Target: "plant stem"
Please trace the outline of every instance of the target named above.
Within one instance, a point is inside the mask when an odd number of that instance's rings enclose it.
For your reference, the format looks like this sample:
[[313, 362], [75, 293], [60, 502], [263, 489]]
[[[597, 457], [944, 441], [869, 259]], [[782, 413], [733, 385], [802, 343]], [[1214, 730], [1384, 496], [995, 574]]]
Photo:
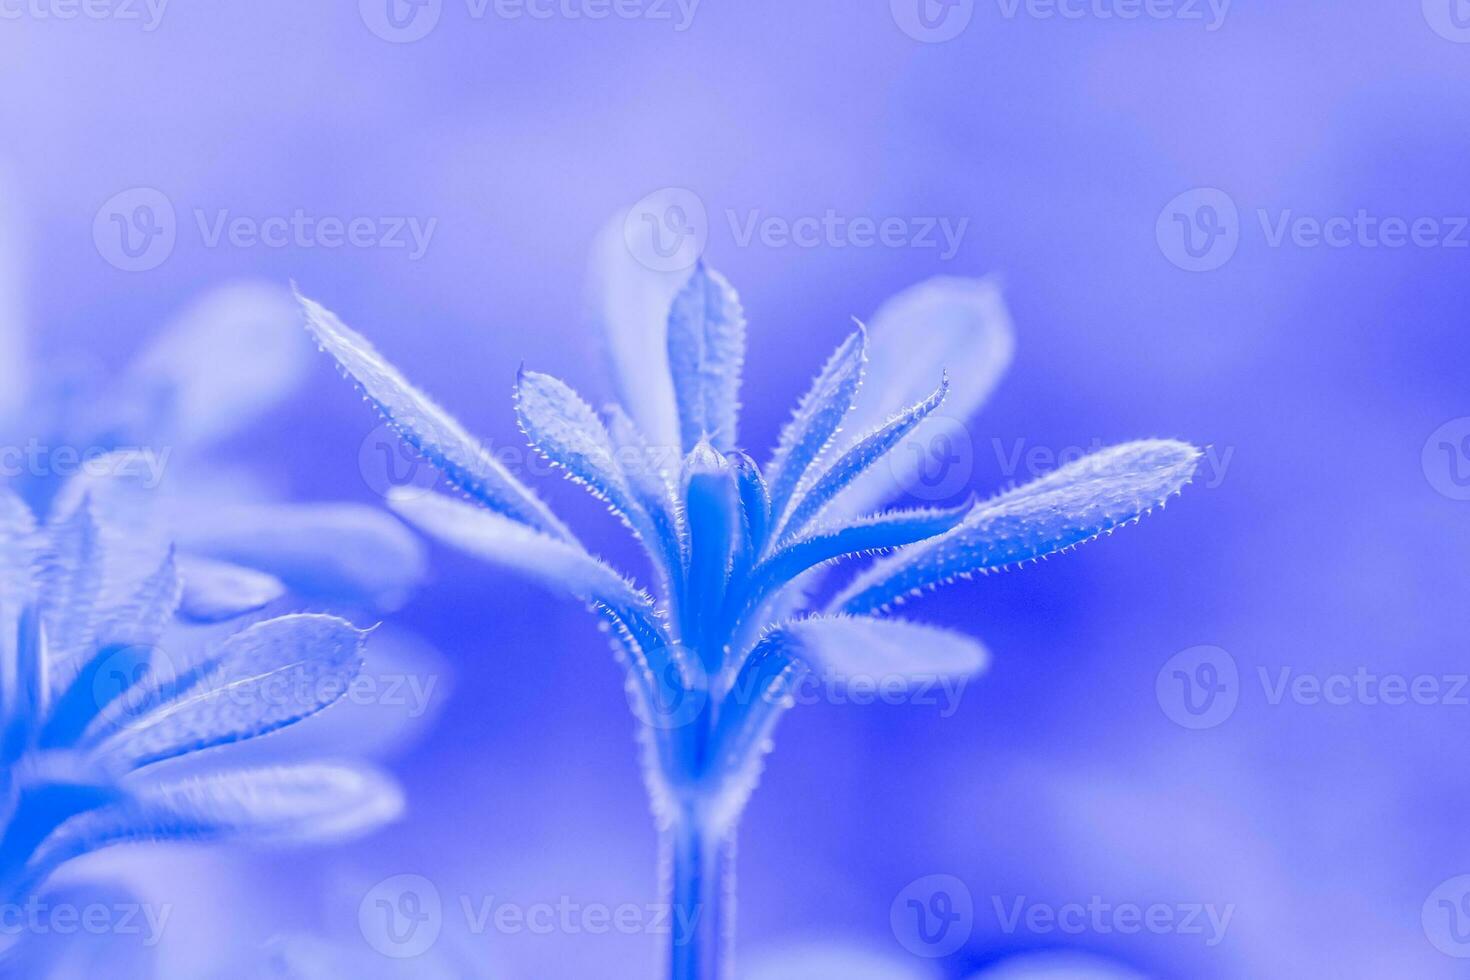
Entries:
[[733, 976], [732, 957], [735, 902], [734, 869], [735, 829], [714, 822], [702, 808], [682, 808], [667, 831], [665, 847], [671, 866], [671, 943], [670, 980], [728, 980]]

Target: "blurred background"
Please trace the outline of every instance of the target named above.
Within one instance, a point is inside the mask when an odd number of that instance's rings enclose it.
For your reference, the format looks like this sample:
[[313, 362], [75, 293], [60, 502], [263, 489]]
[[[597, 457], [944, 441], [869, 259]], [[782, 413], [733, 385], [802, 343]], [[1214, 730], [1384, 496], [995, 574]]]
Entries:
[[[1470, 183], [1470, 11], [1461, 0], [1271, 4], [1107, 0], [621, 1], [334, 0], [329, 3], [0, 2], [1, 288], [14, 325], [4, 343], [5, 377], [4, 404], [64, 365], [111, 373], [204, 289], [241, 277], [289, 283], [334, 309], [492, 445], [520, 447], [509, 396], [519, 363], [561, 375], [599, 402], [612, 394], [584, 288], [590, 244], [611, 214], [668, 187], [703, 207], [704, 256], [740, 288], [750, 322], [743, 442], [763, 459], [794, 400], [848, 328], [896, 291], [933, 275], [999, 275], [1017, 328], [1017, 357], [985, 411], [964, 433], [965, 488], [987, 494], [1100, 444], [1161, 435], [1212, 447], [1197, 481], [1161, 515], [1066, 557], [950, 590], [909, 607], [912, 616], [965, 627], [991, 646], [994, 664], [952, 704], [809, 705], [789, 715], [741, 831], [741, 962], [775, 977], [790, 952], [837, 945], [894, 962], [894, 976], [966, 977], [1018, 953], [1073, 949], [1155, 978], [1463, 976], [1470, 937], [1470, 775], [1458, 764], [1470, 715], [1466, 554], [1470, 547]], [[655, 932], [475, 928], [484, 905], [645, 906], [658, 900], [657, 850], [618, 666], [584, 610], [437, 548], [428, 583], [391, 622], [437, 650], [447, 676], [433, 725], [388, 757], [411, 801], [408, 819], [356, 846], [286, 857], [178, 849], [108, 855], [92, 867], [175, 907], [150, 969], [175, 977], [243, 977], [265, 949], [308, 958], [316, 942], [376, 956], [358, 911], [376, 885], [405, 873], [431, 881], [446, 909], [435, 947], [393, 975], [525, 977], [653, 977], [664, 942]], [[322, 356], [295, 396], [215, 454], [296, 499], [378, 502], [386, 486], [376, 419]], [[936, 875], [971, 908], [957, 943], [915, 948], [889, 912]], [[552, 476], [537, 485], [603, 555], [641, 569], [632, 545], [600, 506]], [[1214, 677], [1221, 700], [1202, 715], [1180, 679]], [[1163, 908], [1152, 928], [1118, 910]]]

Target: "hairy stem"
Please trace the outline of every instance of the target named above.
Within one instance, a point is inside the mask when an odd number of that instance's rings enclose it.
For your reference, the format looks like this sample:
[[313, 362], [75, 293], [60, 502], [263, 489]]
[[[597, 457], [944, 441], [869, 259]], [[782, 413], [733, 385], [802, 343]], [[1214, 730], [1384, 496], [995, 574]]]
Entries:
[[666, 832], [665, 848], [670, 868], [669, 880], [671, 933], [670, 980], [729, 980], [733, 975], [732, 963], [735, 901], [734, 871], [735, 829], [713, 820], [702, 807], [682, 808]]

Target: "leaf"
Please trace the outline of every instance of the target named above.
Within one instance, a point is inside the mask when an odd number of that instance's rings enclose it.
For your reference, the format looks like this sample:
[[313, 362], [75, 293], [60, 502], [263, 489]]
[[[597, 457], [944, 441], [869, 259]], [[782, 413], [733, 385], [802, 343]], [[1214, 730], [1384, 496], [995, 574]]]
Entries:
[[100, 533], [93, 517], [90, 505], [85, 501], [68, 516], [48, 528], [49, 545], [40, 560], [41, 610], [53, 662], [63, 672], [67, 663], [92, 652], [103, 582], [103, 556]]
[[15, 639], [17, 674], [6, 691], [3, 737], [4, 743], [0, 753], [0, 762], [10, 767], [31, 745], [50, 709], [51, 690], [48, 679], [48, 652], [45, 631], [40, 614], [34, 605], [28, 605], [21, 614]]
[[521, 370], [515, 396], [517, 416], [522, 430], [535, 448], [552, 464], [564, 470], [573, 481], [585, 485], [595, 496], [609, 504], [617, 515], [642, 539], [656, 545], [656, 533], [642, 507], [634, 495], [619, 463], [608, 430], [590, 407], [565, 383], [549, 375]]
[[781, 533], [781, 540], [786, 541], [798, 534], [832, 502], [840, 493], [891, 452], [900, 441], [943, 403], [950, 388], [947, 377], [927, 398], [903, 411], [857, 441], [797, 496]]
[[151, 646], [157, 644], [171, 623], [181, 601], [183, 588], [178, 569], [178, 561], [171, 550], [154, 573], [143, 581], [128, 600], [120, 605], [108, 608], [97, 631], [98, 643], [126, 643], [132, 645]]
[[229, 563], [186, 555], [180, 561], [182, 591], [178, 610], [181, 617], [193, 623], [208, 624], [223, 622], [263, 609], [287, 593], [286, 586], [273, 576]]
[[651, 600], [608, 566], [573, 543], [553, 538], [499, 515], [438, 494], [397, 491], [390, 496], [390, 505], [402, 516], [434, 538], [482, 560], [524, 576], [550, 590], [604, 607], [633, 630], [640, 643], [668, 644], [661, 627], [657, 625]]
[[[942, 417], [935, 416], [915, 428], [892, 452], [887, 466], [870, 470], [841, 496], [830, 515], [835, 518], [871, 512], [899, 496], [904, 489], [913, 485], [924, 455], [921, 451], [949, 424], [966, 423], [984, 403], [1010, 363], [1014, 349], [1013, 328], [998, 283], [990, 279], [935, 277], [897, 294], [882, 305], [869, 324], [868, 365], [863, 383], [843, 430], [857, 437], [926, 395], [936, 377], [947, 372], [954, 384]], [[839, 439], [832, 451], [844, 451], [852, 441]]]
[[986, 668], [989, 654], [977, 640], [950, 630], [898, 620], [826, 615], [787, 623], [769, 632], [757, 647], [775, 650], [825, 675], [841, 679], [881, 680], [894, 678], [912, 680], [970, 676]]
[[349, 328], [324, 307], [298, 294], [309, 327], [324, 351], [330, 353], [401, 438], [444, 474], [452, 484], [490, 509], [556, 537], [570, 539], [570, 533], [548, 508], [507, 470], [451, 416], [409, 382], [365, 338]]
[[1068, 549], [1133, 521], [1164, 503], [1192, 479], [1201, 453], [1191, 445], [1169, 440], [1150, 440], [1124, 444], [1103, 450], [980, 505], [953, 531], [875, 564], [833, 600], [830, 608], [850, 613], [866, 613], [881, 609], [896, 600], [961, 576], [987, 572]]
[[736, 445], [740, 378], [745, 346], [745, 323], [739, 300], [729, 282], [700, 262], [673, 301], [668, 320], [668, 356], [680, 421], [681, 443], [686, 454], [705, 438], [719, 451], [729, 451]]
[[141, 718], [103, 743], [104, 754], [133, 769], [207, 748], [258, 737], [316, 714], [341, 698], [361, 669], [365, 634], [339, 618], [316, 615], [296, 615], [260, 623], [228, 638], [210, 661], [204, 684]]
[[768, 470], [772, 513], [778, 518], [783, 515], [790, 498], [808, 469], [829, 445], [851, 408], [862, 384], [867, 347], [866, 330], [861, 328], [845, 340], [831, 356], [809, 390], [802, 398], [790, 421], [783, 427], [778, 446]]
[[8, 727], [23, 709], [23, 700], [18, 696], [33, 665], [22, 662], [23, 651], [17, 641], [20, 622], [24, 611], [35, 600], [37, 592], [37, 568], [42, 542], [37, 530], [35, 520], [28, 506], [8, 488], [0, 487], [0, 728]]
[[224, 505], [196, 512], [183, 521], [177, 537], [181, 547], [190, 553], [268, 573], [296, 594], [316, 601], [370, 607], [381, 612], [400, 608], [427, 574], [427, 555], [423, 543], [397, 519], [377, 508], [345, 503], [269, 504]]
[[28, 868], [33, 880], [38, 880], [66, 861], [113, 844], [146, 841], [241, 841], [258, 844], [279, 845], [340, 840], [360, 836], [402, 816], [403, 793], [388, 776], [368, 768], [315, 764], [230, 771], [162, 785], [140, 785], [127, 800], [70, 819], [45, 841]]
[[743, 600], [736, 616], [737, 623], [762, 604], [778, 589], [814, 567], [844, 557], [889, 550], [928, 539], [948, 531], [964, 519], [973, 505], [969, 502], [957, 508], [896, 511], [861, 519], [851, 523], [818, 530], [782, 548], [755, 568], [742, 592]]
[[124, 382], [124, 397], [134, 402], [133, 414], [153, 423], [127, 437], [149, 445], [176, 447], [211, 443], [240, 430], [293, 393], [306, 376], [311, 351], [299, 332], [299, 313], [288, 291], [271, 283], [243, 281], [220, 286], [202, 295], [178, 316], [133, 363]]
[[[601, 330], [619, 401], [653, 447], [680, 448], [680, 427], [668, 357], [668, 318], [671, 304], [688, 278], [687, 272], [656, 272], [636, 260], [624, 239], [626, 211], [613, 217], [599, 233], [593, 245], [590, 275], [593, 317]], [[659, 458], [668, 473], [676, 473], [682, 450], [672, 459]]]
[[[618, 457], [622, 472], [631, 492], [650, 521], [664, 556], [661, 561], [671, 589], [679, 588], [687, 548], [686, 529], [683, 525], [681, 510], [672, 486], [664, 474], [673, 466], [672, 462], [660, 460], [637, 426], [621, 407], [612, 404], [607, 411], [608, 421], [607, 430]], [[679, 454], [670, 447], [662, 451], [677, 459]]]

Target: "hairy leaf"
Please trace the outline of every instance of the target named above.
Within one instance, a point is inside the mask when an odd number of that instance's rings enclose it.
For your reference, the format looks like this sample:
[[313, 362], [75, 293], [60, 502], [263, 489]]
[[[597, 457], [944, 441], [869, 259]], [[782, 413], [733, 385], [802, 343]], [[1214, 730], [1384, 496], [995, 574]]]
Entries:
[[772, 513], [779, 519], [792, 495], [809, 468], [831, 442], [851, 409], [862, 383], [867, 347], [866, 330], [858, 329], [833, 353], [783, 429], [768, 472]]
[[798, 534], [832, 502], [840, 493], [891, 452], [898, 443], [936, 410], [944, 401], [949, 390], [947, 377], [928, 397], [903, 411], [857, 441], [839, 457], [795, 499], [791, 512], [781, 532], [782, 541], [789, 540]]
[[104, 753], [135, 769], [188, 753], [264, 735], [310, 716], [337, 702], [360, 671], [365, 634], [344, 621], [330, 616], [296, 615], [261, 623], [228, 638], [211, 660], [202, 684], [139, 720], [104, 743]]
[[715, 448], [723, 452], [734, 448], [737, 436], [740, 378], [745, 348], [745, 320], [738, 298], [727, 280], [700, 262], [673, 302], [668, 321], [668, 356], [679, 415], [682, 446], [687, 453], [706, 437]]
[[556, 537], [569, 538], [567, 529], [528, 488], [512, 475], [450, 415], [410, 383], [369, 342], [320, 305], [297, 294], [307, 318], [307, 324], [324, 350], [330, 353], [399, 435], [460, 489], [494, 511]]
[[1169, 440], [1150, 440], [1124, 444], [1103, 450], [980, 505], [953, 531], [875, 564], [834, 599], [831, 608], [851, 613], [870, 613], [908, 595], [964, 575], [986, 572], [1061, 551], [1130, 523], [1164, 503], [1192, 479], [1201, 453], [1191, 445]]

